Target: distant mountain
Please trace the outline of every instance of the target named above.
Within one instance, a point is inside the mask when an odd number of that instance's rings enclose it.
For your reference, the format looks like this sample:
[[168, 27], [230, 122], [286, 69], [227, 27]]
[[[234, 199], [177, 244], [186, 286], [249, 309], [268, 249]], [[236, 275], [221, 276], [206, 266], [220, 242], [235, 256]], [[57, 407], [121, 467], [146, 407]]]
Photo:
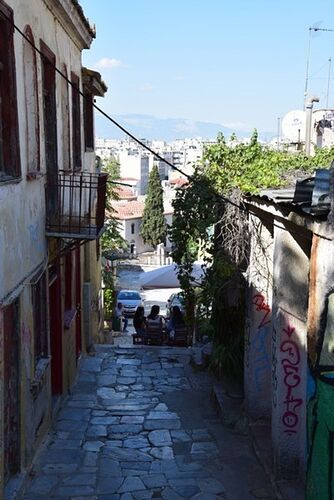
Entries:
[[[220, 124], [207, 122], [195, 121], [179, 118], [169, 118], [163, 119], [148, 115], [132, 114], [126, 115], [113, 115], [112, 118], [119, 123], [132, 134], [139, 138], [153, 139], [169, 141], [180, 139], [195, 137], [201, 137], [205, 139], [215, 139], [219, 131], [228, 137], [234, 132], [240, 137], [249, 136], [252, 131], [240, 131], [227, 128]], [[112, 138], [119, 139], [124, 137], [124, 133], [104, 117], [96, 113], [96, 136], [104, 138]]]

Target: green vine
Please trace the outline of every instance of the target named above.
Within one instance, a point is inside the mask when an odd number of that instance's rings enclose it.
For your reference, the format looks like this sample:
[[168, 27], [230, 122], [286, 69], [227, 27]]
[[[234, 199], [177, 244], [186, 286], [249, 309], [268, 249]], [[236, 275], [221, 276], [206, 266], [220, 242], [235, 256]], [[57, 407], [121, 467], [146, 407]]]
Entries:
[[[193, 305], [196, 297], [197, 321], [213, 339], [215, 347], [212, 364], [234, 377], [237, 371], [241, 377], [244, 325], [244, 286], [242, 273], [245, 269], [248, 247], [247, 221], [239, 209], [224, 201], [224, 197], [235, 200], [236, 205], [242, 204], [242, 194], [257, 194], [261, 189], [272, 188], [279, 188], [295, 183], [296, 177], [305, 177], [312, 174], [317, 167], [329, 167], [334, 157], [334, 148], [315, 148], [314, 156], [308, 158], [303, 152], [291, 153], [287, 151], [278, 151], [260, 144], [256, 129], [248, 144], [238, 142], [237, 137], [233, 134], [228, 144], [222, 134], [218, 134], [217, 143], [206, 148], [202, 162], [197, 167], [187, 186], [178, 189], [173, 205], [174, 209], [173, 225], [169, 230], [170, 237], [174, 244], [172, 255], [179, 268], [179, 279], [189, 304], [188, 317], [190, 321], [195, 321]], [[200, 257], [206, 262], [208, 271], [196, 293], [191, 278], [193, 262]], [[228, 295], [231, 288], [237, 287], [238, 293], [233, 305], [229, 304]], [[239, 241], [233, 242], [234, 233], [245, 246], [242, 252], [238, 251]]]

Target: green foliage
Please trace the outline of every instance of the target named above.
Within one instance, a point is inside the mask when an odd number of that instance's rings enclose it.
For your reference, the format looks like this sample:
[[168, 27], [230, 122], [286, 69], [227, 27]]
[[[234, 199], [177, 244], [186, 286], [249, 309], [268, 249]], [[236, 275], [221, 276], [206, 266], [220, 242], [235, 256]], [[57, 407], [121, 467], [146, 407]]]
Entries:
[[[101, 238], [102, 255], [108, 258], [108, 254], [116, 252], [121, 252], [127, 248], [127, 243], [120, 234], [120, 224], [114, 216], [114, 210], [112, 207], [112, 202], [118, 200], [117, 185], [111, 182], [120, 178], [120, 166], [114, 159], [103, 163], [103, 171], [108, 172], [107, 196], [106, 209], [107, 215], [105, 225], [105, 230]], [[115, 285], [112, 271], [102, 268], [102, 274], [104, 285], [104, 313], [106, 318], [111, 318], [115, 300], [115, 293], [114, 291]]]
[[105, 318], [110, 319], [112, 318], [113, 310], [115, 302], [115, 293], [113, 289], [111, 288], [106, 288], [104, 291], [104, 312]]
[[242, 382], [243, 370], [243, 332], [237, 332], [237, 334], [233, 337], [231, 342], [227, 343], [217, 343], [215, 346], [209, 367], [219, 378], [224, 375]]
[[221, 193], [228, 194], [236, 188], [245, 193], [257, 193], [262, 189], [283, 187], [296, 177], [296, 171], [301, 177], [310, 174], [318, 167], [329, 167], [334, 157], [334, 148], [315, 148], [315, 155], [309, 158], [302, 152], [294, 154], [284, 151], [278, 151], [258, 143], [257, 131], [255, 130], [248, 144], [238, 143], [235, 136], [231, 137], [233, 145], [227, 145], [223, 135], [219, 134], [217, 143], [207, 148], [204, 155], [203, 171], [213, 182], [217, 190]]
[[166, 238], [167, 228], [164, 214], [163, 195], [163, 191], [157, 166], [154, 166], [150, 174], [148, 188], [142, 220], [140, 232], [144, 242], [155, 248], [160, 243], [164, 243]]
[[[217, 143], [209, 146], [205, 151], [203, 161], [197, 167], [188, 185], [177, 190], [177, 194], [173, 204], [174, 210], [173, 225], [168, 231], [174, 244], [173, 259], [180, 266], [179, 278], [186, 297], [193, 303], [196, 297], [199, 328], [211, 333], [214, 343], [214, 352], [211, 366], [214, 371], [240, 377], [242, 373], [244, 317], [244, 304], [242, 275], [241, 270], [232, 265], [222, 241], [230, 236], [234, 218], [240, 220], [240, 212], [236, 208], [225, 225], [221, 222], [227, 207], [223, 197], [232, 197], [237, 192], [255, 194], [265, 188], [277, 188], [295, 184], [296, 177], [305, 177], [312, 174], [317, 167], [329, 167], [334, 157], [334, 148], [315, 148], [314, 157], [308, 157], [303, 153], [292, 153], [274, 150], [259, 143], [256, 129], [248, 144], [239, 143], [235, 133], [227, 144], [223, 134], [219, 133], [217, 137]], [[209, 265], [209, 270], [196, 296], [191, 281], [192, 263], [197, 259], [200, 251]], [[228, 295], [229, 286], [237, 290], [235, 301], [231, 307]], [[208, 229], [216, 227], [214, 234]], [[221, 232], [227, 231], [229, 236]]]
[[114, 160], [109, 160], [103, 164], [103, 171], [108, 172], [107, 197], [106, 207], [107, 213], [105, 228], [106, 228], [101, 238], [102, 251], [104, 255], [109, 252], [117, 250], [118, 251], [123, 250], [127, 248], [127, 243], [121, 235], [120, 232], [120, 224], [114, 216], [114, 210], [112, 207], [112, 201], [118, 200], [117, 185], [112, 183], [115, 179], [119, 179], [120, 175], [120, 165]]

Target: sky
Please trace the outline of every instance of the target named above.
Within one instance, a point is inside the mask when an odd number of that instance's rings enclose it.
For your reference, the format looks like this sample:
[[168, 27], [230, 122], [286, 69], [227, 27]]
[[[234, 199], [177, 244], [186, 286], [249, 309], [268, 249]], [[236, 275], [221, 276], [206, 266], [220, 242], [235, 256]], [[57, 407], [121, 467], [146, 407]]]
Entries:
[[[257, 128], [260, 133], [276, 132], [278, 122], [289, 110], [303, 109], [307, 59], [309, 63], [308, 92], [320, 96], [319, 108], [326, 107], [328, 80], [330, 89], [328, 103], [334, 108], [334, 0], [178, 0], [79, 0], [89, 21], [95, 24], [97, 35], [90, 49], [83, 52], [83, 64], [100, 72], [108, 87], [108, 92], [103, 100], [98, 98], [98, 104], [113, 116], [132, 114], [152, 115], [159, 118], [180, 118], [192, 121], [214, 122], [233, 129], [248, 131]], [[317, 27], [333, 31], [310, 32], [308, 27]]]

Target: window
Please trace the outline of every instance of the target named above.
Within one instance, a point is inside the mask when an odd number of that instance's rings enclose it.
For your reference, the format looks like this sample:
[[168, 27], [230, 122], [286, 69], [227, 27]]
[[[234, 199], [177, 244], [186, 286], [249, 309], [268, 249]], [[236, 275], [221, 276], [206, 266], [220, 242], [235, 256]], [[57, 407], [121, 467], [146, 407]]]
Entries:
[[131, 234], [134, 234], [135, 232], [135, 223], [132, 223], [131, 226]]
[[46, 278], [44, 272], [42, 276], [37, 282], [32, 285], [32, 302], [33, 308], [34, 330], [35, 364], [37, 364], [40, 358], [45, 358], [48, 354], [47, 331], [47, 319], [46, 306], [47, 302], [46, 293]]
[[[69, 86], [68, 81], [61, 77], [60, 81], [61, 95], [62, 129], [62, 161], [61, 168], [64, 170], [70, 170], [71, 166], [70, 143], [70, 125], [69, 102]], [[67, 68], [65, 64], [62, 67], [62, 73], [68, 78]]]
[[2, 423], [3, 427], [3, 466], [5, 483], [20, 470], [20, 384], [19, 361], [20, 357], [19, 340], [20, 321], [19, 300], [18, 299], [3, 309], [3, 344], [2, 348], [3, 352], [3, 396], [3, 419]]
[[55, 56], [41, 39], [40, 44], [42, 55], [41, 61], [42, 65], [43, 108], [44, 126], [44, 136], [45, 156], [47, 180], [47, 212], [50, 219], [57, 211], [58, 207], [58, 190], [57, 186], [58, 178], [57, 132], [56, 96], [55, 77]]
[[79, 77], [72, 72], [71, 74], [72, 90], [72, 146], [73, 168], [75, 170], [80, 170], [82, 165], [81, 152], [81, 129], [80, 110]]
[[[36, 56], [36, 52], [30, 43], [25, 39], [23, 39], [24, 80], [26, 115], [26, 134], [27, 156], [27, 172], [28, 178], [33, 178], [32, 174], [36, 174], [36, 172], [40, 170], [40, 155], [39, 132], [39, 116], [38, 93], [37, 79]], [[25, 31], [25, 35], [30, 40], [33, 45], [35, 44], [33, 35], [30, 26], [26, 26]]]
[[72, 253], [71, 251], [66, 254], [65, 259], [65, 310], [70, 310], [72, 309], [73, 299], [73, 276], [72, 257]]
[[5, 181], [20, 177], [21, 173], [20, 164], [19, 144], [18, 121], [17, 108], [16, 85], [15, 62], [13, 39], [13, 25], [9, 22], [8, 17], [13, 21], [13, 11], [1, 0], [0, 1], [0, 181]]

